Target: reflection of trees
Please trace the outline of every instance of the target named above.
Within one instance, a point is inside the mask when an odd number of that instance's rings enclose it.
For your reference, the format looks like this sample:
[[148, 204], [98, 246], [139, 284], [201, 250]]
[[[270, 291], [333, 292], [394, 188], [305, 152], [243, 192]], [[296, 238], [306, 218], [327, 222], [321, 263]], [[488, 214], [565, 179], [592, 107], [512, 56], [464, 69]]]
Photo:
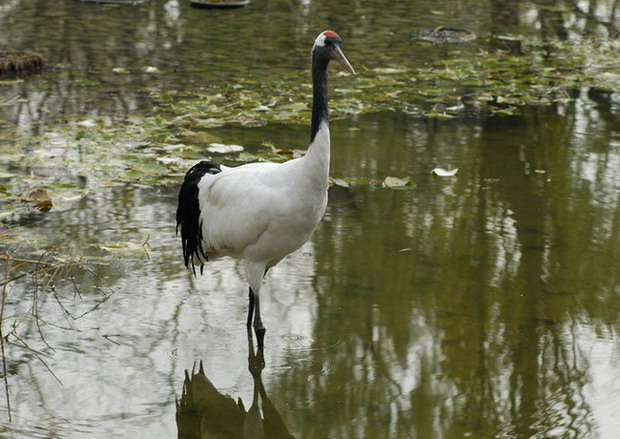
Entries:
[[[59, 122], [67, 118], [108, 116], [125, 119], [153, 106], [150, 90], [165, 91], [178, 89], [180, 85], [190, 84], [197, 73], [200, 85], [207, 84], [215, 78], [204, 74], [205, 69], [216, 61], [207, 51], [223, 49], [216, 30], [208, 45], [198, 41], [194, 44], [186, 44], [210, 26], [199, 22], [200, 18], [194, 14], [184, 19], [174, 8], [173, 1], [158, 0], [146, 2], [139, 7], [111, 8], [100, 5], [63, 1], [55, 2], [53, 7], [45, 0], [15, 2], [12, 8], [0, 12], [0, 23], [6, 31], [0, 42], [2, 46], [36, 48], [45, 53], [50, 65], [43, 81], [35, 79], [11, 86], [11, 92], [6, 91], [6, 100], [17, 94], [21, 99], [13, 106], [2, 108], [4, 118], [13, 121], [22, 131], [31, 132], [40, 121]], [[157, 66], [165, 74], [151, 75], [140, 72], [143, 66]], [[114, 74], [113, 69], [119, 67], [127, 69], [130, 74]], [[197, 39], [202, 40], [208, 36], [204, 35]], [[214, 75], [221, 78], [221, 72]]]
[[[392, 192], [376, 188], [354, 189], [352, 200], [345, 206], [335, 205], [317, 234], [319, 307], [312, 364], [323, 365], [323, 373], [307, 369], [282, 376], [286, 388], [306, 376], [312, 377], [299, 399], [311, 403], [312, 417], [299, 419], [300, 430], [319, 436], [345, 437], [349, 427], [361, 432], [359, 437], [378, 437], [390, 430], [397, 437], [456, 437], [467, 431], [487, 437], [504, 434], [519, 437], [545, 437], [545, 433], [557, 428], [580, 437], [593, 434], [595, 423], [585, 392], [591, 378], [590, 360], [580, 339], [595, 328], [616, 328], [617, 297], [612, 294], [618, 275], [617, 261], [619, 244], [618, 177], [616, 171], [620, 150], [608, 141], [617, 131], [613, 115], [599, 115], [613, 107], [597, 92], [592, 102], [585, 94], [573, 104], [554, 110], [528, 110], [523, 118], [495, 119], [466, 128], [448, 123], [436, 125], [410, 121], [404, 132], [397, 115], [383, 117], [347, 142], [358, 145], [334, 157], [336, 175], [366, 175], [373, 178], [409, 173], [421, 186], [420, 190]], [[431, 180], [426, 174], [436, 164], [463, 163], [457, 181]], [[317, 426], [311, 419], [323, 413], [329, 424]], [[335, 129], [335, 143], [346, 143], [341, 132]], [[409, 139], [403, 149], [388, 147], [403, 141]]]
[[[256, 80], [271, 79], [291, 71], [308, 68], [305, 45], [325, 23], [313, 17], [329, 16], [331, 24], [347, 35], [365, 34], [375, 36], [371, 44], [346, 46], [352, 59], [374, 58], [379, 64], [412, 60], [419, 65], [435, 53], [422, 47], [413, 47], [416, 52], [412, 57], [411, 32], [424, 26], [446, 25], [472, 27], [482, 35], [488, 31], [499, 34], [540, 34], [540, 38], [563, 38], [594, 34], [616, 35], [620, 26], [617, 0], [596, 0], [575, 2], [546, 0], [505, 2], [494, 0], [472, 8], [471, 2], [455, 2], [453, 15], [435, 17], [428, 23], [428, 6], [414, 2], [398, 2], [386, 7], [380, 3], [359, 1], [337, 3], [322, 1], [303, 2], [297, 6], [301, 13], [291, 13], [291, 5], [285, 2], [261, 2], [240, 13], [230, 14], [190, 10], [177, 0], [151, 0], [138, 7], [114, 8], [71, 1], [57, 1], [52, 8], [47, 0], [23, 0], [0, 6], [0, 24], [5, 31], [0, 38], [0, 46], [16, 49], [36, 49], [45, 54], [51, 66], [42, 80], [34, 78], [22, 83], [3, 87], [0, 103], [12, 103], [0, 107], [0, 115], [23, 132], [37, 132], [39, 123], [82, 117], [108, 116], [123, 119], [150, 108], [160, 100], [157, 94], [178, 90], [192, 92], [196, 89], [248, 76], [249, 69]], [[140, 72], [143, 66], [157, 66], [163, 74], [151, 75]], [[119, 67], [128, 69], [130, 74], [114, 74], [113, 69]], [[411, 23], [412, 16], [419, 20]]]
[[512, 1], [490, 0], [489, 5], [490, 12], [489, 16], [491, 32], [498, 34], [515, 33], [527, 33], [536, 32], [544, 40], [556, 38], [564, 40], [570, 37], [597, 34], [608, 36], [616, 36], [620, 28], [620, 16], [618, 16], [618, 0], [563, 1], [555, 0]]

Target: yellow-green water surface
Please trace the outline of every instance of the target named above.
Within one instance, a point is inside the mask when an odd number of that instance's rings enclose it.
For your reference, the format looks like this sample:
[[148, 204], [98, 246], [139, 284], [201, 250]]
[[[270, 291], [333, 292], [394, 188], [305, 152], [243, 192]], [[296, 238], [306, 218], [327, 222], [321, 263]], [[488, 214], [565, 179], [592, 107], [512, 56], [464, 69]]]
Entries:
[[[33, 263], [12, 261], [2, 327], [6, 342], [6, 381], [0, 381], [0, 436], [10, 438], [409, 438], [617, 438], [620, 434], [620, 107], [612, 56], [620, 18], [613, 1], [568, 3], [548, 1], [255, 1], [244, 10], [214, 11], [190, 8], [189, 1], [149, 0], [137, 6], [102, 5], [71, 0], [9, 0], [0, 5], [0, 42], [4, 48], [39, 50], [50, 62], [44, 75], [0, 83], [0, 248], [16, 259], [39, 260], [56, 267], [73, 260], [73, 266], [37, 274]], [[173, 219], [183, 167], [202, 157], [242, 163], [247, 157], [287, 156], [305, 148], [309, 132], [304, 111], [293, 105], [308, 102], [309, 51], [316, 34], [328, 27], [339, 31], [344, 50], [359, 74], [355, 79], [331, 70], [331, 91], [340, 106], [332, 123], [332, 185], [326, 216], [309, 242], [270, 271], [261, 294], [266, 335], [264, 357], [250, 346], [245, 326], [248, 293], [241, 265], [232, 260], [214, 261], [197, 278], [184, 268]], [[289, 118], [260, 116], [231, 99], [237, 122], [225, 122], [220, 103], [211, 122], [204, 97], [237, 90], [236, 83], [255, 91], [265, 84], [274, 89], [253, 99], [276, 112], [287, 99], [296, 113]], [[479, 69], [455, 72], [442, 60], [480, 59], [497, 50], [484, 41], [490, 34], [537, 40], [524, 54], [497, 54], [488, 84]], [[558, 48], [597, 40], [597, 58], [570, 80], [567, 64], [554, 71], [545, 62], [546, 44]], [[443, 26], [469, 28], [479, 36], [475, 43], [434, 45], [418, 41], [417, 31]], [[44, 187], [54, 206], [41, 213], [19, 201], [30, 189]], [[244, 153], [221, 155], [205, 150], [211, 142], [244, 146]], [[386, 177], [411, 178], [413, 184], [400, 189], [382, 187]], [[358, 96], [364, 111], [347, 111], [348, 95]], [[459, 169], [452, 178], [431, 175], [433, 168]], [[543, 92], [544, 73], [554, 93]], [[530, 64], [535, 79], [522, 80]]]

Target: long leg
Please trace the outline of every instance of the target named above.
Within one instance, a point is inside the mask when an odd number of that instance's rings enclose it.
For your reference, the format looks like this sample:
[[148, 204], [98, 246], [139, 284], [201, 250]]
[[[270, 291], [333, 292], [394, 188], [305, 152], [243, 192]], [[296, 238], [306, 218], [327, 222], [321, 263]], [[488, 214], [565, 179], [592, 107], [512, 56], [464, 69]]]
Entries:
[[259, 350], [263, 348], [263, 344], [265, 329], [262, 323], [260, 311], [260, 303], [259, 299], [260, 295], [260, 290], [263, 279], [267, 271], [266, 263], [260, 262], [254, 262], [246, 260], [245, 268], [246, 274], [246, 278], [250, 286], [249, 297], [249, 306], [247, 324], [248, 328], [252, 324], [257, 337], [257, 342]]
[[250, 327], [252, 323], [252, 319], [254, 311], [254, 293], [250, 287], [249, 292], [249, 304], [247, 321], [247, 325], [248, 329]]
[[[250, 322], [252, 319], [251, 314], [255, 309], [255, 314], [254, 318], [253, 325], [257, 338], [257, 342], [259, 351], [262, 355], [262, 350], [264, 346], [264, 337], [266, 330], [263, 325], [260, 313], [260, 307], [259, 296], [253, 292], [250, 287], [250, 306], [253, 310], [249, 312], [248, 319], [248, 327], [250, 326]], [[263, 277], [264, 278], [269, 270], [269, 268], [265, 268], [264, 272]]]
[[259, 295], [254, 294], [254, 311], [255, 309], [253, 324], [257, 339], [258, 348], [262, 350], [263, 346], [264, 336], [266, 331], [262, 323], [260, 312], [260, 302]]

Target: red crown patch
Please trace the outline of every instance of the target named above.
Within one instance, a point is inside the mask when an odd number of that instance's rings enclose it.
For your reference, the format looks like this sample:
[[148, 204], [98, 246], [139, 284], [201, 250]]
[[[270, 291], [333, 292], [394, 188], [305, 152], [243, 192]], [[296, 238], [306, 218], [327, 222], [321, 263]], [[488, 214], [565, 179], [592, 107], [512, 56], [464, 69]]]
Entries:
[[329, 30], [323, 32], [323, 35], [327, 37], [331, 37], [340, 38], [338, 34], [335, 31]]

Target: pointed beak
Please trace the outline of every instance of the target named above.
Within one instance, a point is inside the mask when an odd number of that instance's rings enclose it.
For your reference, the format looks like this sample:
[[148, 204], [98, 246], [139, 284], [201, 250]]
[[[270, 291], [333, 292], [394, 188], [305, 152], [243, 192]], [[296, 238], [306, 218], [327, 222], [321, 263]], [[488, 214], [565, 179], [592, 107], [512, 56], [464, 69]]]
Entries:
[[355, 74], [355, 71], [349, 62], [340, 48], [341, 47], [335, 47], [335, 48], [332, 53], [332, 59], [333, 59], [339, 62], [349, 73], [354, 74]]

